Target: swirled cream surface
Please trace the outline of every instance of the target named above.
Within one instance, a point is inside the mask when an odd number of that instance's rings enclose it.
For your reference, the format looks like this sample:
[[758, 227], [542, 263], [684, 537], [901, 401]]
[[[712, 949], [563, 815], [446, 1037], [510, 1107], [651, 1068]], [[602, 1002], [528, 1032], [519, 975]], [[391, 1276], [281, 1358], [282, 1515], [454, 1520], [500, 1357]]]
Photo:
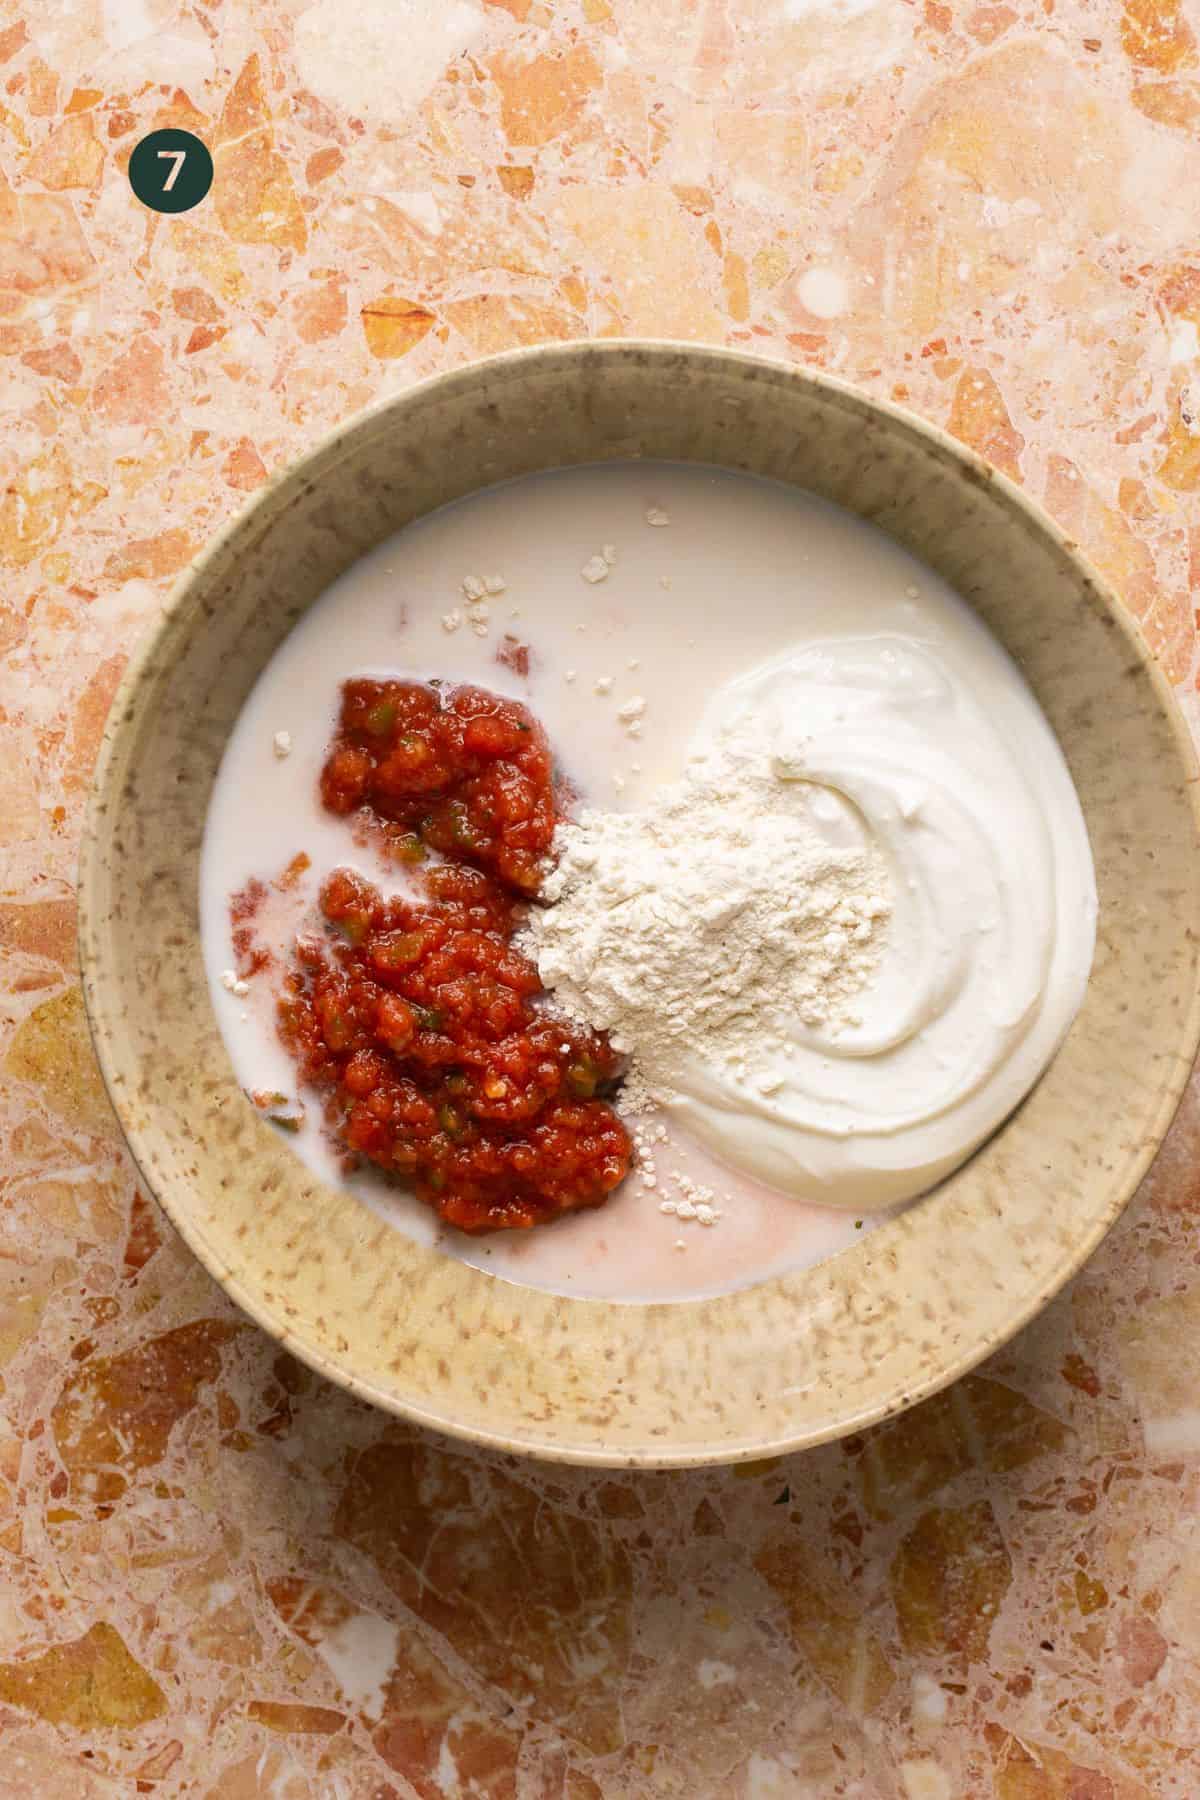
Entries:
[[[1093, 867], [1080, 807], [1055, 738], [1013, 663], [965, 608], [909, 596], [905, 631], [832, 632], [788, 649], [718, 689], [694, 734], [689, 775], [696, 794], [708, 794], [714, 763], [751, 777], [730, 789], [742, 810], [730, 813], [735, 852], [723, 886], [738, 899], [753, 892], [752, 869], [739, 878], [735, 850], [765, 862], [772, 833], [783, 834], [784, 853], [768, 865], [777, 887], [787, 870], [836, 902], [848, 857], [858, 860], [860, 893], [880, 896], [881, 930], [833, 928], [844, 961], [823, 959], [835, 976], [863, 937], [863, 981], [829, 1022], [806, 1001], [781, 1011], [767, 986], [744, 991], [745, 1012], [732, 1055], [705, 1025], [706, 1011], [678, 1038], [658, 1034], [650, 1017], [648, 1074], [667, 1111], [729, 1163], [788, 1193], [861, 1212], [910, 1198], [935, 1184], [1001, 1123], [1042, 1073], [1080, 1005], [1092, 959], [1097, 911]], [[675, 973], [680, 992], [694, 997], [709, 937], [697, 909]], [[595, 996], [584, 972], [573, 1000], [620, 1035], [624, 1016], [607, 991]], [[628, 909], [608, 913], [622, 967], [636, 966]], [[796, 938], [806, 919], [801, 895], [792, 893], [776, 915]], [[798, 810], [812, 840], [844, 863], [825, 865], [795, 833]], [[663, 921], [652, 908], [644, 928], [662, 943]], [[853, 889], [850, 898], [826, 913], [853, 922]], [[591, 977], [603, 987], [603, 955], [593, 958]], [[650, 837], [661, 838], [661, 817], [649, 812]], [[570, 918], [562, 922], [576, 945], [583, 936]], [[766, 837], [744, 828], [748, 809]], [[720, 937], [708, 953], [720, 972]], [[637, 1017], [645, 996], [627, 1002]]]
[[[381, 884], [386, 874], [319, 805], [317, 783], [346, 678], [367, 673], [476, 682], [526, 701], [544, 726], [583, 808], [633, 815], [693, 776], [689, 758], [739, 744], [810, 849], [875, 858], [886, 890], [865, 979], [818, 1023], [793, 1018], [775, 1089], [686, 1057], [671, 1066], [669, 1108], [640, 1122], [639, 1165], [605, 1207], [532, 1231], [473, 1241], [440, 1229], [417, 1200], [361, 1171], [345, 1176], [314, 1104], [290, 1143], [312, 1171], [350, 1187], [401, 1230], [504, 1277], [557, 1291], [642, 1301], [716, 1293], [815, 1262], [858, 1243], [891, 1204], [928, 1188], [1002, 1120], [1044, 1068], [1081, 998], [1093, 946], [1095, 899], [1084, 823], [1056, 740], [1016, 667], [950, 587], [880, 531], [798, 490], [710, 468], [627, 463], [552, 472], [472, 496], [394, 535], [344, 574], [300, 622], [262, 673], [229, 742], [210, 806], [201, 871], [201, 921], [214, 1005], [243, 1087], [291, 1092], [292, 1065], [277, 1039], [274, 985], [260, 975], [235, 983], [229, 897], [255, 877], [268, 885], [304, 851], [310, 866], [272, 899], [261, 928], [282, 963], [330, 868], [349, 862]], [[729, 883], [710, 843], [693, 854], [707, 885], [716, 930]], [[697, 1211], [662, 1211], [704, 1191], [721, 1218], [707, 1226]], [[470, 605], [465, 579], [486, 598]]]

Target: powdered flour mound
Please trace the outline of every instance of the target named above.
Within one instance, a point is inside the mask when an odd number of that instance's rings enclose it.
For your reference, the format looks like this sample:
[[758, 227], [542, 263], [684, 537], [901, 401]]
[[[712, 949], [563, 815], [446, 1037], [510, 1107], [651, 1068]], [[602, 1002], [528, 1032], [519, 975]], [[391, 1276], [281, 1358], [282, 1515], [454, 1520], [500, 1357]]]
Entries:
[[534, 911], [527, 933], [542, 979], [564, 1012], [610, 1032], [617, 1046], [635, 1054], [632, 1099], [670, 1099], [685, 1061], [768, 1094], [780, 1086], [797, 1024], [829, 1031], [855, 1022], [854, 1000], [877, 966], [881, 929], [891, 909], [886, 866], [856, 825], [852, 810], [825, 789], [779, 775], [762, 751], [726, 741], [691, 766], [683, 781], [659, 791], [652, 806], [626, 814], [590, 810], [556, 834], [557, 867], [543, 885], [548, 907]]

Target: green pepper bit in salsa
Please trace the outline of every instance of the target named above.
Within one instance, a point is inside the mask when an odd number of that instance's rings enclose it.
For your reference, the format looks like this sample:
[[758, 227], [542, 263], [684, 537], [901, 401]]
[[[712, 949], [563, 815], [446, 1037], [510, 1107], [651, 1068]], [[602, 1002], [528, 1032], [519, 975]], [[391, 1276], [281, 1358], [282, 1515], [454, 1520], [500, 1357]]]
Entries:
[[412, 860], [415, 839], [454, 861], [465, 861], [496, 876], [507, 887], [528, 895], [536, 893], [557, 820], [552, 756], [543, 730], [523, 705], [469, 685], [447, 690], [432, 684], [362, 679], [344, 684], [339, 727], [321, 775], [321, 801], [333, 814], [356, 815], [367, 830], [381, 836], [405, 860]]

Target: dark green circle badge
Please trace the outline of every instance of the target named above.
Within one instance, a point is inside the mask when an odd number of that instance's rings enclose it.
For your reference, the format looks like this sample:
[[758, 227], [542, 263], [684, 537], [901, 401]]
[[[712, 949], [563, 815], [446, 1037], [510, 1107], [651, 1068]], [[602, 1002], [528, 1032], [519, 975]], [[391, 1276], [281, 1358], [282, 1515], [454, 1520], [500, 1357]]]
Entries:
[[180, 213], [192, 209], [206, 197], [213, 182], [213, 161], [207, 146], [191, 132], [175, 128], [164, 128], [148, 134], [133, 148], [128, 167], [128, 177], [135, 196], [146, 206], [160, 213]]

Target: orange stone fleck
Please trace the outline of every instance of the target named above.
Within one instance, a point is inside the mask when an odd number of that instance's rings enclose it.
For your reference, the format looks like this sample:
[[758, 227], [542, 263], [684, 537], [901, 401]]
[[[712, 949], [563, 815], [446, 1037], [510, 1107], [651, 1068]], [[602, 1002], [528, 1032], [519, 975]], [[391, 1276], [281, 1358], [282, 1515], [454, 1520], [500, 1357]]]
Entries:
[[348, 313], [345, 284], [334, 276], [298, 293], [293, 304], [297, 335], [303, 343], [313, 344], [337, 335], [346, 325]]
[[63, 771], [63, 786], [69, 791], [81, 791], [91, 780], [109, 711], [128, 657], [123, 651], [106, 658], [97, 665], [74, 703]]
[[49, 1108], [73, 1126], [96, 1135], [116, 1138], [119, 1131], [99, 1074], [86, 1025], [81, 992], [77, 984], [35, 1007], [15, 1030], [1, 1066], [9, 1077], [32, 1084]]
[[559, 290], [569, 307], [577, 314], [585, 310], [587, 303], [587, 290], [582, 280], [574, 273], [564, 275], [559, 285]]
[[1197, 59], [1195, 37], [1185, 15], [1182, 0], [1125, 0], [1120, 30], [1121, 43], [1127, 56], [1138, 67], [1166, 74], [1194, 65]]
[[74, 965], [76, 954], [76, 907], [74, 899], [44, 900], [31, 898], [12, 902], [0, 902], [0, 949], [43, 957], [63, 965]]
[[1018, 21], [1019, 14], [1006, 5], [989, 5], [980, 7], [971, 15], [967, 23], [967, 30], [976, 41], [985, 45], [993, 42]]
[[1135, 613], [1142, 617], [1153, 603], [1158, 585], [1153, 558], [1145, 541], [1133, 532], [1120, 512], [1099, 496], [1072, 461], [1056, 453], [1047, 458], [1046, 504], [1052, 513], [1115, 586]]
[[1065, 1354], [1060, 1372], [1065, 1381], [1078, 1390], [1092, 1397], [1098, 1396], [1101, 1391], [1101, 1384], [1095, 1369], [1082, 1357], [1076, 1351]]
[[162, 1780], [183, 1754], [183, 1744], [177, 1739], [172, 1739], [138, 1766], [136, 1773], [139, 1780], [144, 1782]]
[[15, 608], [0, 602], [0, 656], [4, 655], [10, 650], [23, 641], [28, 634], [28, 626], [24, 615]]
[[570, 339], [577, 334], [577, 326], [571, 316], [560, 309], [515, 296], [488, 294], [446, 304], [442, 309], [445, 318], [463, 334], [476, 352], [482, 355], [521, 345]]
[[327, 146], [311, 154], [306, 164], [305, 171], [306, 179], [310, 186], [314, 186], [333, 175], [342, 165], [345, 159], [342, 151], [335, 146]]
[[246, 61], [225, 102], [215, 136], [213, 196], [223, 228], [235, 242], [303, 251], [307, 243], [307, 226], [286, 159], [278, 152], [272, 117], [267, 100], [260, 57], [253, 53]]
[[247, 1706], [247, 1716], [253, 1721], [279, 1733], [328, 1735], [339, 1731], [346, 1722], [344, 1714], [325, 1707], [296, 1703], [251, 1700]]
[[78, 356], [68, 343], [56, 343], [41, 349], [30, 350], [21, 358], [23, 365], [42, 375], [67, 382], [76, 382], [82, 370], [82, 365]]
[[55, 543], [66, 522], [73, 499], [70, 468], [62, 450], [55, 444], [48, 450], [30, 459], [27, 465], [8, 478], [0, 491], [0, 559], [22, 569]]
[[191, 355], [211, 347], [222, 340], [227, 333], [227, 326], [217, 326], [197, 325], [191, 332], [184, 347], [185, 354]]
[[986, 458], [1016, 482], [1021, 480], [1020, 455], [1025, 446], [1025, 439], [1013, 426], [999, 386], [989, 371], [979, 368], [968, 368], [962, 373], [956, 388], [947, 428], [951, 434]]
[[392, 294], [384, 294], [363, 307], [360, 314], [368, 348], [374, 356], [385, 360], [398, 358], [408, 353], [427, 335], [435, 321], [435, 315], [417, 303]]
[[144, 334], [138, 336], [108, 367], [97, 380], [92, 395], [92, 407], [101, 418], [114, 425], [159, 425], [172, 409], [172, 390], [167, 373], [163, 348], [153, 337]]
[[221, 309], [213, 298], [204, 288], [197, 286], [185, 286], [174, 290], [171, 297], [173, 309], [180, 317], [196, 323], [211, 324], [219, 322], [222, 317]]
[[54, 1436], [75, 1500], [109, 1501], [122, 1494], [135, 1474], [161, 1461], [174, 1427], [196, 1406], [201, 1390], [221, 1373], [221, 1350], [243, 1328], [230, 1322], [211, 1318], [199, 1320], [142, 1342], [117, 1355], [95, 1358], [84, 1364], [65, 1384], [51, 1414]]
[[731, 320], [743, 323], [750, 315], [750, 297], [745, 260], [739, 255], [730, 251], [724, 258], [724, 286], [727, 306]]
[[152, 1203], [135, 1188], [131, 1209], [129, 1228], [122, 1259], [123, 1274], [126, 1280], [136, 1277], [162, 1245], [163, 1237], [160, 1227], [160, 1216]]
[[1191, 493], [1200, 488], [1200, 418], [1195, 401], [1176, 390], [1168, 401], [1168, 420], [1163, 440], [1163, 453], [1156, 471], [1158, 479], [1167, 487], [1177, 492]]
[[[0, 1368], [7, 1367], [39, 1332], [46, 1310], [52, 1298], [70, 1279], [70, 1264], [66, 1262], [49, 1263], [0, 1258]], [[0, 1481], [0, 1518], [12, 1509], [4, 1484]]]
[[494, 58], [489, 68], [501, 94], [501, 125], [507, 139], [513, 147], [540, 146], [553, 140], [578, 121], [586, 104], [601, 82], [602, 74], [592, 50], [585, 44], [576, 44], [569, 48], [545, 52], [527, 61], [505, 52]]
[[155, 110], [152, 123], [154, 129], [172, 127], [191, 131], [211, 145], [213, 136], [210, 115], [195, 105], [183, 89], [176, 87], [166, 102]]
[[1200, 325], [1200, 268], [1192, 262], [1175, 264], [1157, 285], [1158, 298], [1166, 311], [1174, 318], [1189, 319]]
[[30, 113], [37, 117], [51, 117], [58, 106], [59, 79], [54, 70], [40, 56], [34, 55], [28, 66], [28, 105]]
[[1012, 1582], [1011, 1560], [989, 1502], [980, 1501], [962, 1508], [935, 1508], [923, 1514], [901, 1542], [892, 1562], [890, 1582], [902, 1641], [909, 1651], [948, 1657], [964, 1667], [986, 1656], [994, 1618]]
[[1126, 1678], [1132, 1687], [1142, 1687], [1155, 1679], [1167, 1658], [1169, 1648], [1166, 1640], [1154, 1621], [1143, 1613], [1133, 1613], [1122, 1621], [1116, 1634], [1116, 1648], [1123, 1662]]
[[1109, 1595], [1103, 1583], [1089, 1576], [1081, 1568], [1075, 1571], [1073, 1586], [1076, 1603], [1081, 1614], [1086, 1617], [1104, 1609], [1108, 1605]]
[[534, 189], [534, 169], [528, 165], [499, 165], [496, 172], [502, 187], [510, 197], [522, 200], [527, 199]]
[[131, 1655], [119, 1633], [109, 1623], [98, 1623], [79, 1639], [54, 1646], [39, 1655], [0, 1664], [0, 1698], [53, 1724], [83, 1731], [136, 1728], [164, 1715], [168, 1703], [161, 1687]]
[[1132, 102], [1139, 112], [1156, 123], [1183, 132], [1195, 133], [1200, 131], [1200, 83], [1193, 81], [1152, 81], [1135, 84], [1132, 93]]
[[103, 566], [106, 580], [120, 582], [136, 578], [154, 580], [173, 575], [187, 564], [195, 550], [195, 544], [187, 531], [180, 527], [172, 527], [151, 537], [133, 539], [111, 552]]
[[105, 160], [105, 149], [96, 137], [94, 121], [89, 113], [80, 112], [70, 115], [31, 155], [25, 167], [26, 178], [52, 190], [83, 189], [94, 190], [99, 187]]
[[[1194, 638], [1189, 615], [1192, 599], [1182, 578], [1173, 583], [1161, 579], [1148, 543], [1119, 510], [1106, 502], [1068, 459], [1054, 453], [1047, 458], [1046, 505], [1108, 579], [1138, 621], [1170, 680], [1184, 679], [1191, 665]], [[1159, 479], [1186, 492], [1188, 484], [1200, 480], [1200, 434], [1193, 437], [1182, 415], [1182, 395], [1178, 414], [1187, 434], [1177, 440], [1158, 469]]]
[[253, 442], [248, 437], [242, 436], [228, 453], [222, 467], [223, 476], [229, 486], [244, 492], [253, 491], [267, 480], [267, 470]]
[[28, 151], [30, 141], [28, 131], [20, 116], [7, 107], [0, 105], [0, 124], [13, 138], [23, 151]]
[[281, 1620], [307, 1645], [317, 1649], [329, 1636], [340, 1631], [357, 1613], [356, 1607], [337, 1590], [318, 1586], [296, 1577], [281, 1577], [270, 1578], [266, 1583], [266, 1591]]

